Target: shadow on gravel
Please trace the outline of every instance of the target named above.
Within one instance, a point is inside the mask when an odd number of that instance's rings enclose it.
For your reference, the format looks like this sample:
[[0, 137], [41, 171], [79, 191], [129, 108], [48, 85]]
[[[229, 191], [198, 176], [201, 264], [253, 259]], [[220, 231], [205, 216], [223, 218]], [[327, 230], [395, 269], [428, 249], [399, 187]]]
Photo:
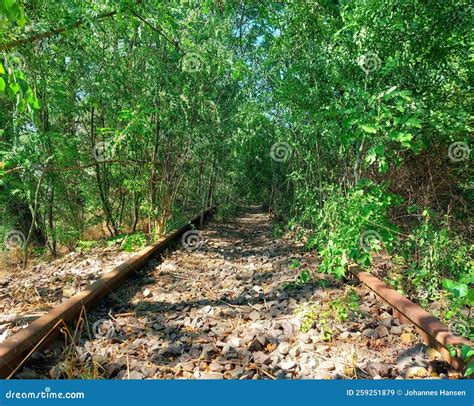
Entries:
[[[177, 370], [178, 364], [187, 366], [188, 377], [192, 377], [192, 366], [199, 366], [210, 373], [225, 374], [225, 377], [236, 379], [248, 377], [249, 373], [258, 372], [262, 378], [283, 377], [280, 363], [270, 362], [270, 356], [276, 354], [278, 344], [282, 342], [292, 342], [297, 329], [291, 321], [297, 302], [305, 298], [313, 298], [318, 291], [330, 290], [339, 286], [329, 284], [324, 288], [317, 284], [305, 284], [298, 288], [285, 289], [281, 285], [265, 293], [255, 289], [276, 275], [271, 271], [262, 271], [239, 275], [238, 279], [247, 287], [223, 293], [216, 299], [197, 298], [179, 301], [155, 300], [136, 300], [145, 287], [162, 283], [164, 293], [189, 291], [188, 281], [180, 280], [175, 273], [163, 270], [153, 277], [153, 269], [163, 261], [154, 258], [145, 268], [138, 272], [119, 289], [103, 300], [89, 316], [90, 324], [99, 319], [131, 318], [129, 323], [115, 326], [115, 334], [111, 339], [93, 338], [83, 332], [78, 344], [83, 348], [87, 342], [107, 347], [107, 343], [122, 343], [126, 347], [127, 357], [126, 363], [117, 364], [101, 363], [102, 377], [113, 378], [130, 371], [130, 362], [147, 363], [148, 372], [170, 370], [169, 377], [182, 376], [185, 369]], [[271, 261], [278, 268], [286, 266], [295, 249], [290, 245], [280, 245], [272, 251], [266, 248], [273, 243], [271, 225], [263, 218], [242, 219], [237, 223], [220, 224], [205, 228], [206, 239], [219, 240], [219, 245], [206, 244], [198, 250], [204, 261], [217, 257], [221, 261], [240, 261], [245, 263], [246, 259]], [[218, 275], [206, 275], [211, 290], [221, 282]], [[37, 368], [47, 369], [48, 363], [54, 363], [58, 360], [49, 357], [49, 362], [39, 356]], [[243, 322], [248, 323], [239, 333], [247, 339], [240, 339], [235, 333]], [[251, 208], [247, 213], [261, 213], [260, 208]], [[145, 349], [153, 342], [158, 343], [152, 351]], [[135, 326], [139, 318], [145, 325]], [[199, 278], [199, 272], [192, 276]]]
[[[309, 284], [300, 289], [277, 290], [264, 294], [256, 294], [249, 300], [244, 293], [233, 297], [224, 295], [215, 300], [201, 299], [172, 303], [161, 301], [153, 303], [142, 301], [117, 309], [132, 314], [134, 318], [146, 317], [149, 321], [149, 335], [168, 343], [157, 349], [147, 361], [158, 368], [176, 368], [178, 364], [196, 365], [206, 362], [210, 372], [229, 373], [228, 377], [236, 379], [243, 377], [249, 372], [260, 372], [261, 378], [282, 377], [282, 365], [269, 366], [270, 356], [281, 342], [290, 342], [295, 332], [295, 327], [290, 320], [293, 316], [294, 310], [287, 305], [278, 308], [278, 317], [271, 317], [272, 309], [282, 302], [287, 304], [293, 299], [297, 300], [306, 295], [312, 295], [323, 288], [314, 284]], [[239, 344], [237, 340], [227, 340], [227, 336], [232, 334], [232, 329], [222, 327], [226, 322], [237, 323], [241, 320], [248, 321], [256, 306], [260, 307], [259, 318], [254, 322], [262, 325], [262, 329], [254, 334], [249, 328], [250, 341]], [[180, 323], [175, 325], [174, 320], [191, 308], [199, 309], [194, 320], [207, 320], [202, 327], [196, 328], [185, 327]], [[265, 321], [278, 321], [272, 325], [282, 329], [266, 330]], [[226, 371], [226, 365], [239, 365], [239, 368]], [[130, 290], [130, 296], [134, 296], [134, 290]], [[331, 290], [337, 285], [326, 287]], [[263, 365], [266, 373], [261, 373]], [[114, 303], [110, 303], [112, 311]]]

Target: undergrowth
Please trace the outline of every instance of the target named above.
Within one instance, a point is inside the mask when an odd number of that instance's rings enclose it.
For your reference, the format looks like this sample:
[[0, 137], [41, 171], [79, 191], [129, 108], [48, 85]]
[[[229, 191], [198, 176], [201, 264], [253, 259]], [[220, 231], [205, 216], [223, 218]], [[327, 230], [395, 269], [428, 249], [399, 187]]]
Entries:
[[360, 297], [353, 287], [346, 287], [344, 294], [340, 297], [334, 300], [322, 303], [310, 304], [306, 303], [300, 306], [296, 309], [295, 314], [300, 322], [300, 328], [301, 332], [306, 333], [315, 327], [319, 330], [322, 341], [331, 341], [334, 337], [337, 331], [336, 326], [349, 319], [358, 315], [360, 306]]

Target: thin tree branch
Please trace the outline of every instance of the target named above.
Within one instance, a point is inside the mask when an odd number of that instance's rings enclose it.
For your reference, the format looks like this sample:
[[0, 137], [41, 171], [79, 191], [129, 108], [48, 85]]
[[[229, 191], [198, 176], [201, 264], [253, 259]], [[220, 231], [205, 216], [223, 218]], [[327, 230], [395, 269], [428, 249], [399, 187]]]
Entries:
[[[33, 43], [53, 36], [64, 32], [73, 29], [77, 28], [85, 24], [85, 20], [79, 20], [74, 23], [70, 25], [61, 27], [47, 32], [36, 34], [30, 37], [13, 41], [4, 45], [0, 45], [0, 51], [4, 51], [8, 50], [27, 44]], [[98, 16], [96, 19], [98, 21], [115, 16], [119, 12], [115, 10]]]
[[[42, 33], [36, 34], [30, 37], [13, 41], [9, 43], [0, 46], [0, 52], [5, 51], [27, 44], [33, 43], [53, 36], [79, 27], [85, 24], [87, 20], [81, 19], [72, 24]], [[108, 18], [113, 17], [118, 14], [120, 10], [114, 10], [109, 12], [101, 14], [94, 19], [98, 21]], [[142, 2], [142, 0], [136, 0], [135, 4], [140, 5]]]
[[132, 15], [133, 15], [144, 23], [153, 30], [155, 31], [164, 38], [165, 38], [167, 42], [174, 46], [178, 51], [183, 52], [177, 41], [172, 40], [165, 35], [164, 32], [159, 29], [150, 23], [144, 18], [132, 10], [131, 11]]

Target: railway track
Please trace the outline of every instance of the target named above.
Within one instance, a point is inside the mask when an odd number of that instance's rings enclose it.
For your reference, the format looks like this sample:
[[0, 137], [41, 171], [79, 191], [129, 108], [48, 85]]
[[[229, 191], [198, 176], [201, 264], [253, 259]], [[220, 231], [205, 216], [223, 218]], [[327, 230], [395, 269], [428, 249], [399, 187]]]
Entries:
[[212, 213], [214, 209], [210, 207], [195, 217], [186, 225], [164, 236], [156, 243], [144, 249], [93, 283], [84, 290], [58, 306], [26, 327], [15, 334], [0, 345], [0, 377], [11, 377], [12, 375], [31, 353], [31, 351], [37, 349], [43, 342], [52, 338], [66, 322], [73, 321], [85, 310], [92, 308], [98, 301], [114, 291], [132, 272], [141, 268], [154, 256], [159, 254], [177, 241], [182, 235], [193, 227], [203, 223]]
[[[61, 304], [0, 344], [0, 372], [2, 377], [35, 378], [42, 377], [169, 378], [231, 378], [235, 379], [280, 378], [340, 378], [457, 376], [452, 369], [462, 370], [462, 361], [450, 355], [449, 346], [473, 343], [452, 333], [446, 325], [368, 273], [351, 267], [351, 272], [361, 284], [350, 282], [349, 289], [342, 284], [318, 275], [313, 284], [301, 284], [295, 277], [294, 262], [302, 269], [315, 267], [314, 259], [303, 252], [302, 247], [289, 242], [273, 241], [268, 216], [254, 209], [228, 224], [215, 222], [205, 228], [193, 244], [172, 252], [161, 263], [155, 258], [181, 239], [191, 226], [201, 224], [213, 214], [209, 208], [196, 217], [187, 225], [169, 234], [152, 246], [144, 249], [76, 295]], [[342, 310], [340, 297], [349, 297], [354, 291], [360, 299], [360, 315], [349, 314], [345, 321], [322, 320], [321, 313], [331, 319], [334, 309]], [[67, 341], [62, 347], [51, 340], [61, 332]], [[306, 325], [310, 316], [317, 320], [319, 331]], [[89, 365], [87, 369], [75, 369], [79, 365]]]

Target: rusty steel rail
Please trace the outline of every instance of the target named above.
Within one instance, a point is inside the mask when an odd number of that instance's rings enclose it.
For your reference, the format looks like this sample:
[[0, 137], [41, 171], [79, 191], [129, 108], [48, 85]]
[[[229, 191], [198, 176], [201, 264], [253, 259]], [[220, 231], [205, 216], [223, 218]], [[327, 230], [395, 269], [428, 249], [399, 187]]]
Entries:
[[165, 235], [156, 243], [145, 248], [109, 272], [77, 294], [65, 301], [12, 336], [0, 345], [0, 378], [8, 377], [21, 361], [46, 337], [57, 333], [58, 327], [63, 323], [74, 319], [79, 316], [83, 308], [90, 309], [101, 299], [105, 297], [125, 281], [131, 273], [143, 267], [151, 257], [163, 251], [190, 229], [191, 225], [198, 226], [214, 212], [214, 208], [208, 208], [194, 218], [187, 224], [180, 228]]
[[453, 334], [451, 329], [437, 318], [390, 287], [382, 281], [368, 272], [362, 271], [355, 265], [351, 265], [349, 270], [357, 279], [377, 295], [381, 299], [393, 308], [393, 315], [398, 318], [403, 323], [413, 324], [422, 337], [423, 341], [429, 346], [435, 348], [448, 363], [458, 370], [462, 370], [464, 366], [464, 362], [457, 357], [452, 357], [448, 347], [460, 345], [468, 345], [474, 348], [474, 343], [463, 337]]

